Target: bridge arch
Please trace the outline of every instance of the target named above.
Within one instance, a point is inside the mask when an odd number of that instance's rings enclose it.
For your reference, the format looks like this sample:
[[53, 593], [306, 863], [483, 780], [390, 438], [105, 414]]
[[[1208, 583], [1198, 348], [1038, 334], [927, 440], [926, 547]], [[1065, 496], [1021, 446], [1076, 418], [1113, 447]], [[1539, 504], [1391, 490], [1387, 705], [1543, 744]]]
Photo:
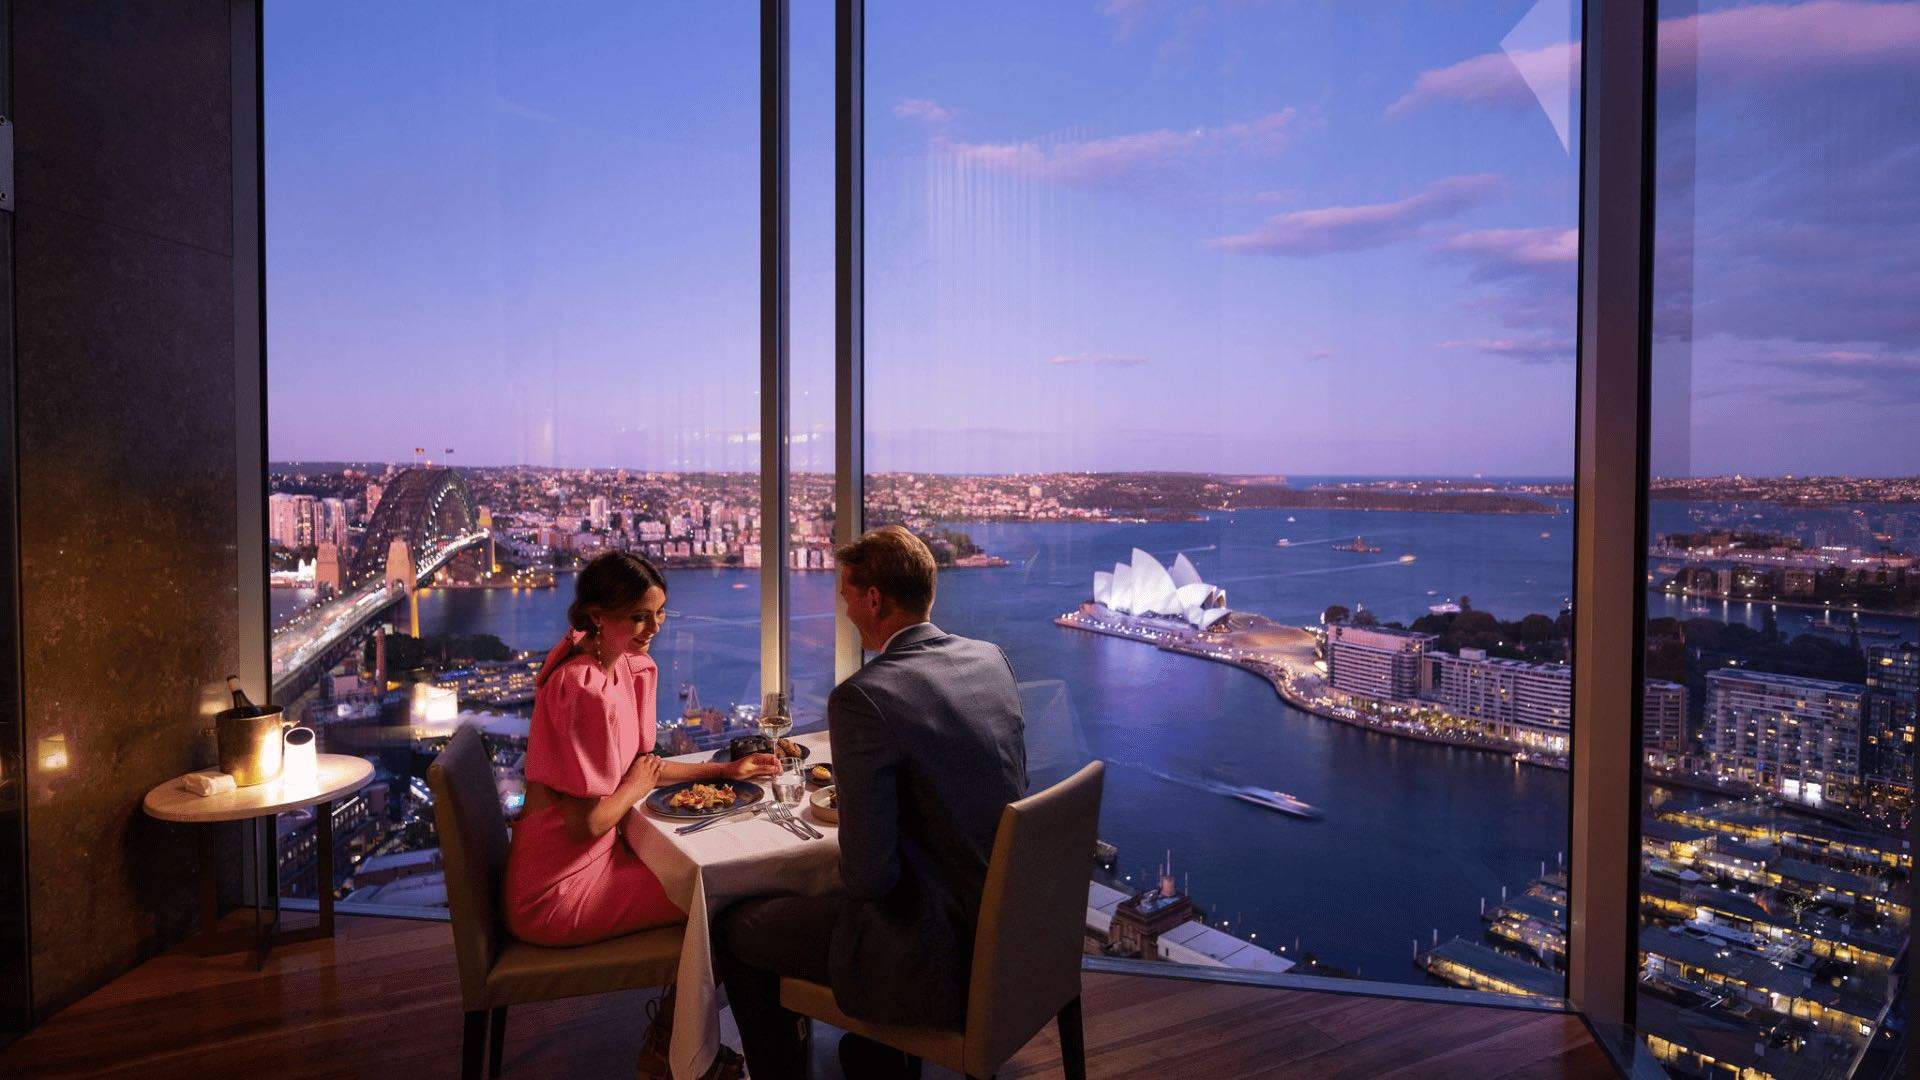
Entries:
[[354, 585], [387, 574], [390, 554], [396, 541], [403, 543], [416, 559], [445, 541], [479, 530], [479, 515], [470, 487], [456, 471], [448, 468], [414, 468], [398, 474], [386, 486], [355, 555], [350, 579]]

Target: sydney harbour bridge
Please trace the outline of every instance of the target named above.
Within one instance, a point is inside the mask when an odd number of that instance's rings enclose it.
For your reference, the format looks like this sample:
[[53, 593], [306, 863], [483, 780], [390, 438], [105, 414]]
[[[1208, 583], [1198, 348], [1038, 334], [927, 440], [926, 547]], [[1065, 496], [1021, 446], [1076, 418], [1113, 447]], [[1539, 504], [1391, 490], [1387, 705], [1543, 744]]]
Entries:
[[322, 566], [321, 580], [334, 594], [303, 613], [272, 636], [273, 701], [286, 702], [297, 696], [359, 644], [367, 628], [396, 620], [387, 614], [399, 604], [407, 604], [406, 624], [411, 634], [419, 636], [417, 590], [462, 555], [480, 574], [495, 569], [490, 516], [477, 507], [467, 482], [451, 468], [414, 468], [398, 474], [387, 485], [369, 521], [359, 549], [349, 565]]

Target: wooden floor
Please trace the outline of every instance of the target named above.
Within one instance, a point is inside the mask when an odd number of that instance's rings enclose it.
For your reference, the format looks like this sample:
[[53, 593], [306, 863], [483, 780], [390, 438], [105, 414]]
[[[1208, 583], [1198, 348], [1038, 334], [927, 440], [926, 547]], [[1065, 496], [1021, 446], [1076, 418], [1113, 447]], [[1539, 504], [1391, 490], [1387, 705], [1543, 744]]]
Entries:
[[[188, 946], [156, 958], [53, 1017], [0, 1054], [0, 1076], [133, 1075], [144, 1077], [394, 1077], [415, 1080], [456, 1075], [461, 1021], [450, 929], [441, 923], [347, 917], [337, 939], [281, 947], [263, 972], [254, 972], [251, 957]], [[1491, 1078], [1612, 1077], [1612, 1070], [1579, 1018], [1558, 1014], [1245, 987], [1171, 979], [1089, 974], [1084, 1007], [1090, 1076], [1097, 1078], [1330, 1077]], [[631, 1078], [640, 1039], [644, 994], [632, 993], [512, 1008], [504, 1073], [509, 1077]], [[1002, 1077], [1059, 1076], [1058, 1041], [1051, 1025], [1000, 1072]], [[833, 1077], [831, 1033], [816, 1036], [823, 1080]]]

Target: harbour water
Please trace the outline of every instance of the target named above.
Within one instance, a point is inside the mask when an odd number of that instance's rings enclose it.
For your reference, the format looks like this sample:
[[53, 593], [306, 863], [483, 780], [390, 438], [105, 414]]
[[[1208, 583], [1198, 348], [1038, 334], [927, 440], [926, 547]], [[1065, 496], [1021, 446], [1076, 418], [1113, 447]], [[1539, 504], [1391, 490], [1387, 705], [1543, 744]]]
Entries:
[[[1375, 980], [1423, 981], [1412, 961], [1414, 940], [1479, 935], [1479, 904], [1521, 887], [1568, 847], [1568, 775], [1477, 752], [1404, 741], [1308, 716], [1285, 705], [1262, 678], [1237, 669], [1051, 623], [1089, 596], [1092, 573], [1142, 547], [1168, 562], [1185, 552], [1208, 581], [1225, 586], [1231, 606], [1295, 624], [1314, 622], [1326, 605], [1364, 606], [1384, 620], [1412, 620], [1433, 604], [1469, 596], [1472, 606], [1511, 620], [1533, 611], [1555, 615], [1571, 590], [1571, 516], [1507, 516], [1334, 511], [1262, 511], [1162, 524], [957, 524], [1009, 565], [943, 574], [934, 618], [944, 629], [1001, 643], [1022, 681], [1035, 783], [1051, 781], [1091, 756], [1110, 763], [1100, 835], [1119, 847], [1121, 871], [1140, 879], [1171, 850], [1176, 875], [1227, 930], [1294, 956], [1296, 942], [1322, 961]], [[758, 572], [737, 570], [671, 571], [670, 618], [656, 647], [665, 692], [690, 684], [708, 706], [758, 700]], [[565, 574], [551, 590], [427, 590], [420, 599], [426, 632], [493, 633], [517, 649], [544, 649], [561, 633], [572, 580]], [[793, 676], [800, 715], [818, 716], [831, 681], [832, 578], [817, 572], [793, 576]], [[1222, 796], [1223, 784], [1288, 791], [1320, 809], [1324, 818], [1305, 822]], [[1685, 504], [1655, 504], [1657, 527], [1687, 528]], [[1715, 616], [1759, 625], [1759, 611], [1714, 603]], [[1781, 629], [1797, 633], [1812, 614], [1780, 610]], [[1378, 555], [1335, 550], [1359, 534]], [[1871, 624], [1911, 628], [1888, 618]]]

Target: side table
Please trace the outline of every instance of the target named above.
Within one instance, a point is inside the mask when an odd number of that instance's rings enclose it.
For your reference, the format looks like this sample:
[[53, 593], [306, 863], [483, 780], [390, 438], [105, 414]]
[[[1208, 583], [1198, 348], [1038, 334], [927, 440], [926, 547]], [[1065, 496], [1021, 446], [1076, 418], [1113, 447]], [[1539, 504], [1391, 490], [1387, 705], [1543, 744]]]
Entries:
[[[248, 837], [258, 865], [254, 911], [257, 967], [263, 967], [272, 945], [278, 941], [294, 941], [333, 936], [333, 801], [362, 788], [372, 780], [372, 762], [347, 755], [319, 754], [315, 781], [302, 784], [280, 779], [211, 796], [200, 796], [185, 786], [184, 777], [176, 777], [151, 789], [142, 801], [145, 812], [156, 819], [175, 822], [209, 824], [246, 820]], [[279, 898], [268, 860], [276, 857], [275, 851], [259, 857], [261, 822], [271, 823], [275, 814], [315, 806], [319, 868], [318, 925], [297, 932], [279, 931]], [[204, 870], [208, 876], [209, 897], [217, 894], [218, 869], [214, 859], [208, 856]], [[263, 925], [261, 909], [271, 891], [274, 916]], [[203, 922], [208, 922], [215, 905], [203, 904]]]

